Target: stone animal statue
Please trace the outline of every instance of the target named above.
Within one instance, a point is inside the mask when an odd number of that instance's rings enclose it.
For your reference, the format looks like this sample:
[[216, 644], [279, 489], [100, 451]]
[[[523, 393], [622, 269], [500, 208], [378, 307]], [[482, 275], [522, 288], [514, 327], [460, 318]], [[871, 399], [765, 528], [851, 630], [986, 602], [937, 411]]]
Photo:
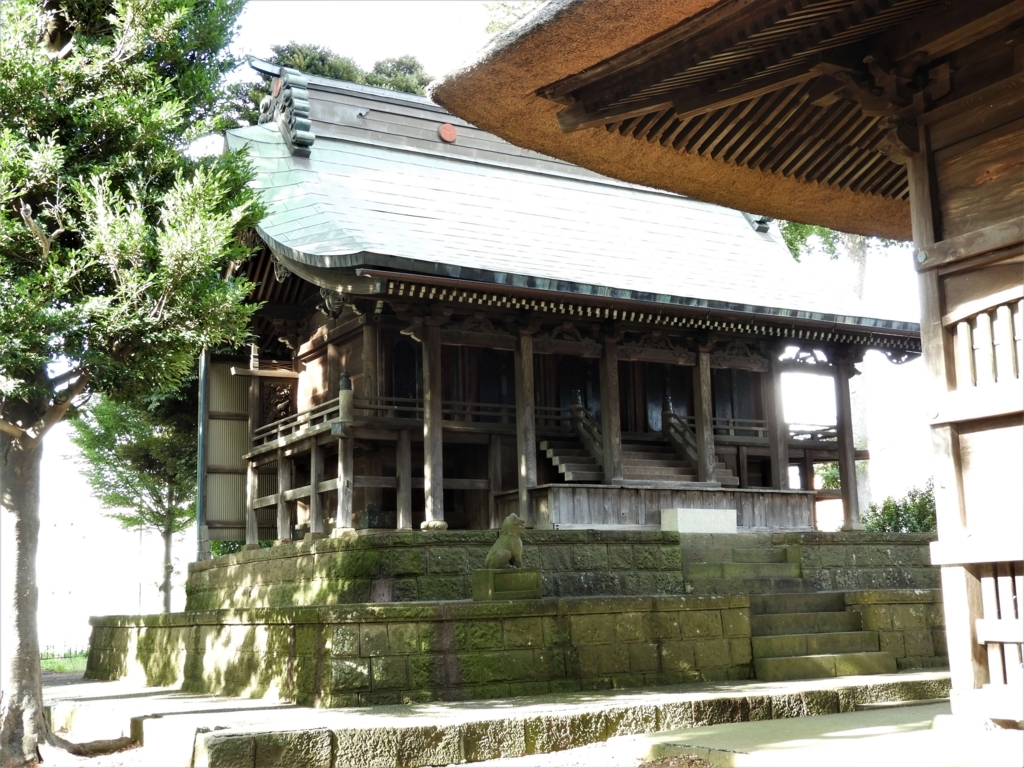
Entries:
[[522, 568], [522, 554], [523, 546], [521, 536], [525, 526], [525, 521], [514, 513], [510, 513], [503, 522], [500, 535], [488, 553], [485, 562], [485, 567], [489, 569], [499, 569]]

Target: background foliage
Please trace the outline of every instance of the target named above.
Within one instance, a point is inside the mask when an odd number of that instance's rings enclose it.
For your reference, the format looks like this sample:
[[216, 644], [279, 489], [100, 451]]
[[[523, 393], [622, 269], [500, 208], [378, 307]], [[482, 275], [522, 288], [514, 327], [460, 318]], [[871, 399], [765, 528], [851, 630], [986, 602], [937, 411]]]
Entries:
[[902, 499], [886, 498], [881, 505], [871, 504], [867, 512], [862, 515], [861, 521], [866, 530], [877, 532], [931, 532], [936, 530], [936, 521], [933, 482], [930, 478], [923, 489], [913, 488]]

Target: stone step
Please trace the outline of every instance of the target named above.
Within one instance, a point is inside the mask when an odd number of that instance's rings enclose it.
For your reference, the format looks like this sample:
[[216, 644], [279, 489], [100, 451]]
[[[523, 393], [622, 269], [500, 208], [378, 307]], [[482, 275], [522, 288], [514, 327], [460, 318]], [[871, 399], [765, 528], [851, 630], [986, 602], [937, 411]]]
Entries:
[[752, 637], [814, 633], [855, 632], [862, 628], [860, 612], [808, 612], [802, 613], [756, 615], [749, 617]]
[[829, 654], [790, 657], [754, 658], [756, 678], [761, 681], [769, 682], [791, 680], [828, 678], [852, 675], [892, 674], [896, 672], [896, 662], [893, 656], [886, 652], [860, 652], [862, 653]]
[[772, 534], [765, 532], [739, 532], [724, 534], [681, 534], [681, 546], [692, 548], [716, 548], [733, 550], [738, 549], [772, 549]]
[[784, 547], [770, 549], [734, 549], [732, 553], [731, 562], [738, 563], [787, 563], [787, 551]]
[[709, 595], [722, 595], [745, 594], [750, 596], [751, 601], [756, 597], [770, 594], [811, 593], [815, 591], [814, 583], [805, 579], [795, 578], [686, 578], [686, 583], [690, 585], [690, 592], [694, 594]]
[[683, 565], [684, 575], [698, 578], [799, 578], [801, 574], [800, 563], [772, 562], [734, 562], [721, 563], [700, 563]]
[[844, 592], [815, 592], [811, 594], [794, 595], [790, 594], [780, 595], [774, 595], [768, 594], [758, 595], [757, 599], [751, 598], [750, 611], [751, 616], [766, 614], [783, 614], [813, 612], [840, 612], [845, 611]]
[[829, 654], [839, 654], [865, 652], [874, 652], [879, 650], [878, 634], [874, 631], [851, 631], [842, 632], [760, 636], [751, 638], [752, 655], [756, 658], [783, 657]]

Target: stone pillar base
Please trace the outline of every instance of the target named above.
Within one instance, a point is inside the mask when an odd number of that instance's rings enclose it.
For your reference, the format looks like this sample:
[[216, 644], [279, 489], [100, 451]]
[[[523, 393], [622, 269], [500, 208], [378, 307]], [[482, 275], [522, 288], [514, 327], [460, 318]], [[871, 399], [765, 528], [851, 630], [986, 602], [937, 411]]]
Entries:
[[420, 526], [421, 530], [448, 530], [448, 524], [443, 520], [424, 520]]
[[539, 569], [474, 569], [471, 574], [472, 593], [474, 601], [513, 600], [538, 599], [542, 597], [541, 573]]
[[321, 539], [327, 538], [327, 534], [322, 532], [308, 532], [303, 536], [303, 541], [313, 541]]

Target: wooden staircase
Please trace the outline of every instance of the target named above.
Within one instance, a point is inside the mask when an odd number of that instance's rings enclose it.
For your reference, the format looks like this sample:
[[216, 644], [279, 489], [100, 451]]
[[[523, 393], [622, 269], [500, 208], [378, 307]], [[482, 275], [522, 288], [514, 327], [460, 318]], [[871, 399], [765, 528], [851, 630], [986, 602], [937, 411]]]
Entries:
[[583, 445], [579, 438], [571, 438], [541, 441], [539, 445], [540, 449], [558, 470], [565, 482], [578, 482], [599, 483], [603, 481], [604, 475], [602, 466]]

